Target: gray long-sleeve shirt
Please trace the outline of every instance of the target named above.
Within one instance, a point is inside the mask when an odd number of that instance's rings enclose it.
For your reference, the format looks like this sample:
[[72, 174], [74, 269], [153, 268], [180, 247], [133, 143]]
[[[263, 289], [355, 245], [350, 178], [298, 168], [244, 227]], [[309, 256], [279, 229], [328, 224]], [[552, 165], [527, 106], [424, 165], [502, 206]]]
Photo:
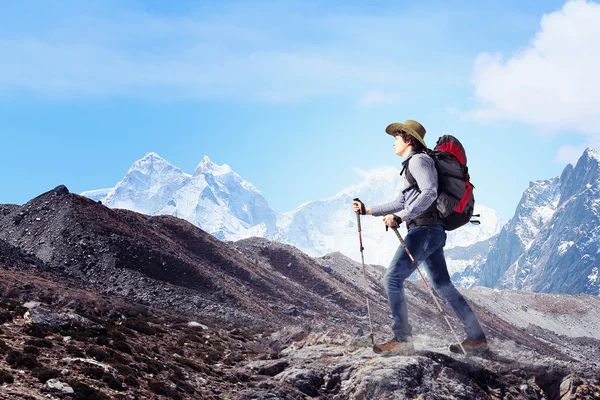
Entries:
[[[391, 202], [370, 207], [373, 216], [380, 216], [394, 213], [408, 223], [423, 213], [437, 198], [438, 176], [433, 159], [425, 153], [419, 153], [411, 152], [402, 164], [404, 167], [410, 159], [410, 172], [417, 183], [420, 191], [416, 188], [412, 188], [405, 193], [401, 192], [397, 199]], [[404, 172], [404, 188], [408, 188], [410, 185]]]

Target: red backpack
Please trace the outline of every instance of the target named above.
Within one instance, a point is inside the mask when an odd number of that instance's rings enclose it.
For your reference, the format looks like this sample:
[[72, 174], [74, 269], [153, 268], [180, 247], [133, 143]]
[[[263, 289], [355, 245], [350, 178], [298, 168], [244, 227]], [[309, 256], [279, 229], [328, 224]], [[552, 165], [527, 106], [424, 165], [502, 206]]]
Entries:
[[[474, 200], [473, 191], [474, 187], [471, 183], [468, 171], [466, 155], [464, 148], [458, 139], [451, 135], [443, 135], [438, 140], [434, 149], [425, 151], [434, 160], [436, 169], [438, 173], [438, 196], [436, 200], [436, 206], [444, 223], [445, 229], [449, 231], [456, 229], [470, 222], [474, 209]], [[419, 187], [407, 168], [406, 177], [412, 187]]]

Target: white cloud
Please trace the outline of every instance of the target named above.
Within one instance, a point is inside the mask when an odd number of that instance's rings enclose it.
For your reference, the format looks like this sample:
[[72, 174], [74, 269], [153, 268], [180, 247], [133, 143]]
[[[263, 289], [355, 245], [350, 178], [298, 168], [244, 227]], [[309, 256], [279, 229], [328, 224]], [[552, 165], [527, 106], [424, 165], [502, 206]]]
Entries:
[[[428, 61], [407, 63], [389, 56], [398, 45], [408, 49], [406, 32], [389, 31], [388, 26], [409, 24], [415, 39], [433, 41], [436, 21], [435, 15], [352, 15], [306, 3], [293, 2], [273, 3], [198, 4], [199, 10], [187, 10], [181, 14], [150, 14], [142, 9], [130, 9], [123, 1], [88, 7], [76, 2], [48, 18], [17, 23], [5, 32], [0, 28], [0, 95], [25, 92], [43, 96], [72, 98], [113, 96], [165, 99], [181, 98], [254, 100], [280, 102], [334, 95], [353, 96], [357, 93], [366, 93], [370, 88], [384, 87], [391, 92], [426, 80], [439, 89], [456, 75], [449, 67], [441, 73], [432, 73], [437, 68]], [[387, 93], [371, 94], [355, 101], [364, 106], [395, 101], [395, 97]]]
[[[499, 54], [480, 53], [475, 62], [472, 78], [479, 107], [467, 114], [471, 117], [484, 120], [506, 120], [529, 124], [551, 132], [564, 131], [587, 135], [588, 142], [594, 141], [600, 134], [600, 24], [600, 5], [590, 1], [574, 0], [566, 3], [561, 10], [543, 15], [539, 31], [527, 47], [506, 60]], [[575, 147], [563, 147], [557, 156], [558, 159], [571, 160]]]
[[173, 54], [138, 53], [130, 48], [91, 42], [79, 43], [69, 41], [58, 43], [39, 38], [21, 38], [17, 39], [0, 39], [0, 54], [8, 55], [0, 65], [0, 91], [23, 90], [59, 97], [117, 95], [179, 98], [246, 98], [273, 101], [286, 101], [360, 89], [362, 85], [383, 84], [394, 85], [400, 82], [389, 66], [376, 66], [368, 62], [353, 62], [347, 52], [322, 51], [318, 49], [304, 49], [292, 51], [274, 49], [256, 50], [234, 50], [228, 47], [214, 48], [209, 45], [188, 46]]

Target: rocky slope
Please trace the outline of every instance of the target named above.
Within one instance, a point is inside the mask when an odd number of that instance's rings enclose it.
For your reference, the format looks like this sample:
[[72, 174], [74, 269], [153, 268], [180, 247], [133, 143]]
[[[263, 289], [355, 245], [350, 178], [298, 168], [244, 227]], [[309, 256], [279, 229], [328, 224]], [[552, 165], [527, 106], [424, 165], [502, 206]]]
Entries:
[[[484, 357], [463, 357], [444, 350], [453, 337], [422, 282], [407, 282], [406, 290], [417, 349], [415, 356], [383, 358], [372, 354], [365, 298], [369, 299], [375, 338], [379, 341], [388, 339], [390, 318], [381, 281], [384, 270], [368, 264], [367, 283], [361, 278], [362, 265], [336, 252], [314, 259], [291, 246], [256, 238], [224, 243], [185, 221], [171, 216], [148, 216], [130, 211], [109, 208], [59, 187], [21, 205], [0, 205], [0, 352], [0, 398], [40, 399], [73, 397], [84, 399], [120, 398], [265, 399], [391, 399], [400, 398], [451, 399], [592, 398], [600, 395], [600, 326], [600, 299], [592, 296], [546, 295], [522, 292], [502, 292], [484, 288], [464, 290], [490, 338], [493, 351]], [[447, 305], [442, 305], [456, 329], [460, 326]]]

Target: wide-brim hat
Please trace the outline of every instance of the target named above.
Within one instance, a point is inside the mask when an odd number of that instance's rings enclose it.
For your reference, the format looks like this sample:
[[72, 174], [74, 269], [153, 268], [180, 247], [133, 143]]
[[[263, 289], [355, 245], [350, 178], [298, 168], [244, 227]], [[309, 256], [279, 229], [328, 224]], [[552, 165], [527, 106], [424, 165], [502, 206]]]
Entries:
[[425, 129], [419, 122], [412, 120], [408, 120], [404, 123], [393, 123], [387, 126], [385, 132], [393, 136], [397, 135], [401, 131], [409, 134], [414, 137], [426, 148], [428, 148], [424, 141], [424, 137], [426, 133]]

